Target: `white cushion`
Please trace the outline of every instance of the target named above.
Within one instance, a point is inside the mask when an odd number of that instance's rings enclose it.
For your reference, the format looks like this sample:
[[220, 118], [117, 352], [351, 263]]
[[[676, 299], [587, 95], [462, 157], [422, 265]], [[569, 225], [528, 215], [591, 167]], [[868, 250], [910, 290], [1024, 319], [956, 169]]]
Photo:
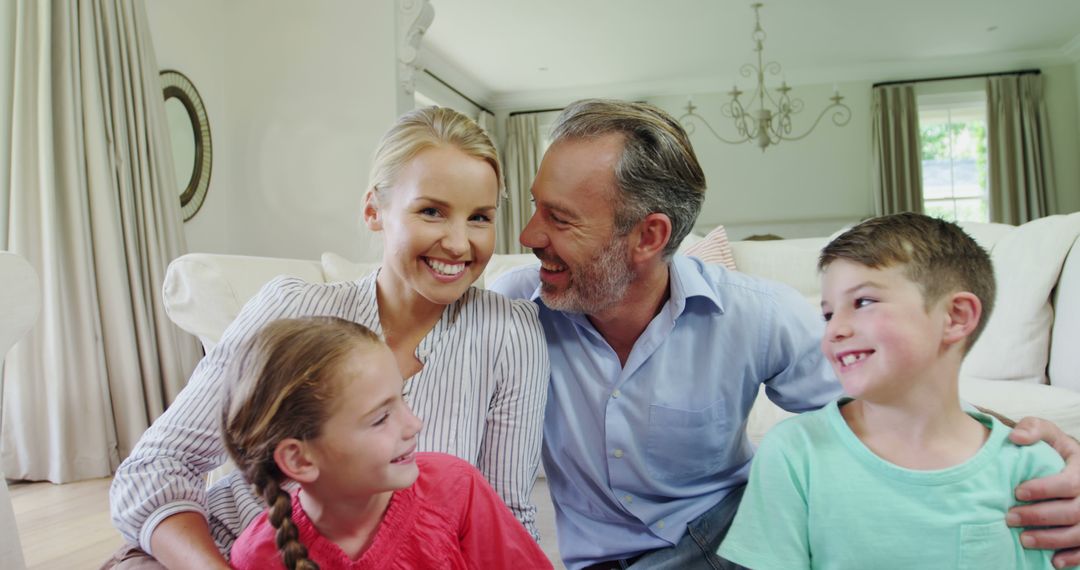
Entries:
[[1007, 224], [997, 223], [961, 222], [958, 225], [980, 245], [987, 250], [992, 250], [996, 243], [1016, 229], [1016, 226]]
[[980, 338], [965, 359], [961, 375], [994, 380], [1013, 380], [1045, 384], [1051, 329], [1054, 317], [1051, 305], [1051, 294], [1056, 284], [1065, 258], [1080, 231], [1080, 216], [1051, 216], [1032, 221], [1017, 227], [1000, 238], [992, 248], [991, 257], [994, 264], [997, 289], [995, 307]]
[[820, 279], [817, 269], [817, 262], [821, 248], [828, 242], [825, 237], [762, 241], [738, 241], [730, 243], [736, 268], [741, 272], [785, 283], [798, 291], [813, 307], [818, 308], [820, 303]]
[[328, 283], [346, 281], [355, 281], [366, 276], [378, 268], [379, 262], [354, 262], [333, 252], [324, 252], [320, 259], [324, 280]]

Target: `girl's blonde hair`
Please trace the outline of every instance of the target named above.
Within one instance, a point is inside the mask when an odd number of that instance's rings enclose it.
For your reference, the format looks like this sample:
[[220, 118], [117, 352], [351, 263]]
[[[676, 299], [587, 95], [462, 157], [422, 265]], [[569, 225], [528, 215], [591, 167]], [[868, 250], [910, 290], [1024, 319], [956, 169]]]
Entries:
[[268, 505], [270, 522], [276, 530], [276, 541], [287, 569], [317, 570], [318, 566], [308, 558], [307, 549], [299, 540], [298, 531], [292, 520], [291, 496], [281, 488], [287, 479], [273, 459], [278, 443], [290, 437], [303, 441], [317, 437], [332, 412], [341, 388], [333, 378], [341, 363], [353, 350], [382, 341], [375, 333], [360, 324], [334, 317], [308, 317], [276, 320], [266, 325], [247, 342], [235, 361], [223, 408], [223, 437], [226, 449], [239, 469]]
[[450, 108], [430, 106], [413, 110], [401, 116], [382, 138], [374, 156], [369, 179], [368, 192], [373, 192], [376, 199], [382, 198], [381, 193], [392, 184], [404, 166], [421, 151], [440, 146], [452, 146], [472, 157], [486, 161], [495, 170], [499, 195], [504, 196], [503, 174], [497, 150], [488, 135], [470, 118]]

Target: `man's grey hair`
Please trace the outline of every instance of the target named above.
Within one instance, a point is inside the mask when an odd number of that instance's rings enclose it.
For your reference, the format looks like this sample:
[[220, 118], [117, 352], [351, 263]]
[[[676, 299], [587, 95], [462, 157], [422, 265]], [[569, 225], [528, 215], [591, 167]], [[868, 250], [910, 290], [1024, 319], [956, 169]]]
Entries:
[[626, 235], [650, 213], [663, 213], [671, 220], [672, 233], [663, 253], [665, 259], [670, 258], [693, 227], [704, 200], [705, 178], [687, 134], [678, 121], [662, 110], [650, 104], [598, 99], [576, 101], [564, 109], [557, 119], [552, 132], [553, 144], [563, 139], [589, 138], [615, 133], [623, 136], [624, 146], [614, 172], [620, 197], [615, 206], [615, 228], [619, 235]]

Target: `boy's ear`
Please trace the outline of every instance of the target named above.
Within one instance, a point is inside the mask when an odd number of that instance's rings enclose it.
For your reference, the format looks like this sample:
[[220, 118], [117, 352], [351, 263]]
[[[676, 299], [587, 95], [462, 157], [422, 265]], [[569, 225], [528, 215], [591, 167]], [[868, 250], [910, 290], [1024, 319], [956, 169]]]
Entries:
[[319, 469], [317, 464], [311, 456], [310, 450], [304, 442], [294, 438], [287, 438], [278, 443], [273, 454], [275, 463], [285, 476], [300, 483], [311, 483], [319, 476]]
[[646, 216], [638, 225], [634, 232], [636, 240], [632, 240], [631, 258], [633, 262], [639, 263], [662, 254], [671, 237], [672, 225], [670, 220], [666, 214], [654, 212]]
[[374, 190], [369, 190], [364, 197], [363, 216], [365, 223], [371, 231], [382, 231], [382, 226], [381, 213], [377, 201]]
[[969, 292], [960, 292], [950, 295], [945, 301], [945, 307], [947, 320], [945, 328], [944, 341], [948, 344], [952, 344], [965, 341], [977, 327], [982, 315], [981, 302], [977, 296]]

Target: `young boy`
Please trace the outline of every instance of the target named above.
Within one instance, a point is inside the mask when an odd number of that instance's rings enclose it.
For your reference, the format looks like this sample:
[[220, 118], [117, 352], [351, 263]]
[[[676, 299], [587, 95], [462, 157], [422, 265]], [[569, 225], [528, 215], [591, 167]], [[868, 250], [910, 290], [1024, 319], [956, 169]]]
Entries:
[[830, 242], [821, 253], [822, 309], [827, 328], [821, 346], [849, 398], [782, 422], [769, 432], [753, 460], [750, 480], [735, 521], [718, 555], [753, 569], [836, 568], [969, 568], [988, 569], [1051, 568], [1052, 551], [1022, 549], [1018, 530], [1005, 526], [1005, 511], [1016, 502], [1012, 491], [1021, 481], [1061, 471], [1064, 461], [1046, 443], [1022, 448], [1007, 441], [1008, 428], [990, 417], [962, 410], [958, 392], [958, 375], [964, 355], [976, 340], [991, 312], [996, 287], [989, 255], [955, 224], [917, 214], [899, 214], [867, 220]]

